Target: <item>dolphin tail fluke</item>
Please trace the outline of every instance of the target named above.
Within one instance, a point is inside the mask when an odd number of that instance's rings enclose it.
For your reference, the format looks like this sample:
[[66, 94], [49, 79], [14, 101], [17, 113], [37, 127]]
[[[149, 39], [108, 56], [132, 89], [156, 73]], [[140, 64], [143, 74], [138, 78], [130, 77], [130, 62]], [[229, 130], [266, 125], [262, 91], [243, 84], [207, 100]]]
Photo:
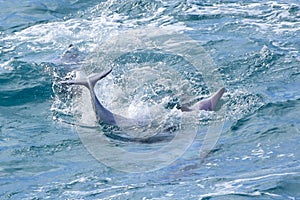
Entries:
[[108, 70], [98, 74], [88, 77], [88, 79], [82, 80], [84, 79], [74, 80], [62, 81], [59, 83], [70, 85], [81, 85], [86, 87], [90, 90], [94, 90], [93, 89], [97, 82], [105, 77], [111, 72], [113, 68], [112, 68]]
[[112, 68], [108, 70], [103, 72], [89, 77], [88, 80], [91, 87], [93, 89], [97, 82], [105, 77], [109, 74], [110, 74], [113, 69], [114, 68]]
[[69, 80], [65, 81], [61, 81], [60, 83], [62, 84], [71, 85], [81, 85], [86, 87], [89, 88], [89, 85], [87, 80]]
[[218, 103], [220, 99], [224, 93], [225, 92], [225, 88], [222, 88], [220, 89], [214, 94], [209, 98], [211, 103], [211, 109], [214, 110], [215, 110]]

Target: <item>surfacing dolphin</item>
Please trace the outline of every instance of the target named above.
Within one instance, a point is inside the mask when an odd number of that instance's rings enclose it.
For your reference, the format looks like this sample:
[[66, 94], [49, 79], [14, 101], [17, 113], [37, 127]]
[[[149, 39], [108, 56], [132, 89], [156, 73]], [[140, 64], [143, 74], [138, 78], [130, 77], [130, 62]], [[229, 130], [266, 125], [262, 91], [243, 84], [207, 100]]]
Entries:
[[[80, 85], [84, 86], [89, 89], [91, 96], [94, 112], [95, 110], [96, 116], [98, 121], [109, 125], [120, 126], [118, 127], [131, 126], [138, 125], [136, 120], [124, 117], [120, 115], [113, 113], [102, 105], [95, 93], [94, 88], [97, 82], [105, 77], [110, 74], [113, 68], [112, 68], [107, 71], [91, 76], [84, 80], [75, 80], [63, 81], [60, 83], [71, 85]], [[222, 88], [214, 94], [208, 98], [200, 101], [191, 106], [183, 105], [180, 109], [184, 112], [199, 110], [214, 111], [220, 99], [225, 92], [225, 88]]]

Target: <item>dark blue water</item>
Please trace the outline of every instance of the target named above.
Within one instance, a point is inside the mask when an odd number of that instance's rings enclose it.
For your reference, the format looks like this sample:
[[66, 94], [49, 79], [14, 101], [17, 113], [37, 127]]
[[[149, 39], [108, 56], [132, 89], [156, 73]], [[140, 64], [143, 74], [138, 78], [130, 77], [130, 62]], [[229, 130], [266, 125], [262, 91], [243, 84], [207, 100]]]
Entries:
[[[300, 199], [300, 142], [300, 86], [300, 4], [298, 0], [276, 1], [124, 1], [113, 0], [109, 1], [8, 1], [0, 0], [0, 182], [0, 195], [2, 199], [204, 199]], [[110, 57], [115, 46], [103, 48], [103, 44], [115, 44], [116, 38], [122, 39], [123, 31], [146, 30], [150, 27], [167, 30], [183, 35], [199, 43], [211, 57], [216, 67], [211, 70], [223, 83], [227, 89], [221, 105], [225, 114], [216, 113], [218, 120], [224, 121], [224, 126], [217, 143], [209, 154], [203, 159], [198, 158], [202, 137], [200, 132], [182, 157], [158, 170], [142, 173], [127, 173], [105, 165], [90, 154], [78, 132], [79, 121], [74, 120], [77, 107], [73, 105], [77, 90], [59, 86], [58, 82], [69, 77], [74, 77], [75, 71], [83, 69], [87, 72], [94, 72], [100, 65], [94, 66], [95, 60], [103, 65], [109, 63], [100, 59]], [[137, 91], [140, 82], [134, 82], [134, 77], [122, 78], [125, 68], [129, 69], [146, 62], [152, 70], [159, 65], [163, 70], [160, 77], [148, 76], [151, 69], [136, 71], [135, 76], [146, 73], [140, 81], [147, 81], [149, 77], [166, 84], [167, 77], [175, 74], [166, 66], [173, 66], [175, 70], [184, 69], [190, 73], [183, 77], [192, 83], [191, 96], [207, 96], [209, 86], [202, 81], [206, 79], [192, 72], [189, 63], [181, 60], [182, 53], [176, 57], [173, 52], [161, 52], [156, 54], [144, 53], [143, 61], [118, 59], [116, 70], [105, 83], [107, 87], [99, 86], [106, 100], [117, 95], [116, 101], [123, 102], [126, 108], [135, 99], [128, 95], [121, 95], [134, 92], [145, 95], [146, 100], [161, 101], [172, 94], [174, 103], [178, 97], [173, 91], [183, 86], [179, 80], [170, 85], [174, 90], [160, 93], [161, 84], [154, 88], [151, 84], [144, 88], [144, 93]], [[138, 144], [116, 141], [119, 146], [129, 149], [147, 150], [152, 147], [147, 144]], [[62, 59], [63, 53], [71, 43], [78, 48], [78, 56]], [[202, 129], [206, 129], [209, 119], [203, 119], [200, 123]], [[111, 107], [118, 110], [125, 109], [119, 104], [111, 103]], [[124, 40], [137, 45], [136, 39]], [[119, 84], [119, 91], [106, 89], [112, 89]], [[94, 132], [100, 130], [93, 128], [86, 128]], [[157, 143], [159, 147], [165, 143]]]

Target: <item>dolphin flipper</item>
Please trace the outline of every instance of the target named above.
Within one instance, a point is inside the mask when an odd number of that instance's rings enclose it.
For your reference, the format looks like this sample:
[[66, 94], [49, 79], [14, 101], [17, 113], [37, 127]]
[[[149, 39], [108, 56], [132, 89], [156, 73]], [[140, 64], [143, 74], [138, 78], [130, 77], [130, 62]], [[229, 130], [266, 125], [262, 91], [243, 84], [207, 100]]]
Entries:
[[206, 99], [200, 101], [191, 106], [187, 106], [189, 105], [187, 104], [182, 105], [181, 109], [184, 113], [185, 112], [191, 111], [198, 110], [215, 111], [218, 103], [220, 99], [223, 95], [225, 91], [225, 88], [221, 88], [214, 94], [210, 97]]
[[225, 92], [225, 88], [222, 88], [220, 89], [214, 94], [209, 98], [211, 103], [211, 109], [212, 111], [216, 110], [217, 105], [220, 99], [223, 95]]

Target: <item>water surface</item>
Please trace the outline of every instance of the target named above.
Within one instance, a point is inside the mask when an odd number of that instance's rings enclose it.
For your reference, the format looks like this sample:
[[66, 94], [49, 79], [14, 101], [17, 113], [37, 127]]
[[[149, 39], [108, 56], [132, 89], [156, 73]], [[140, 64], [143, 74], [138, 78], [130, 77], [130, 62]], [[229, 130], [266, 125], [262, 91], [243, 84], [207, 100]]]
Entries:
[[[176, 199], [300, 199], [299, 151], [300, 127], [299, 113], [300, 105], [300, 52], [300, 4], [297, 0], [277, 1], [173, 1], [48, 1], [47, 3], [35, 0], [14, 2], [1, 0], [0, 17], [0, 175], [0, 196], [6, 199]], [[71, 70], [78, 68], [77, 63], [62, 63], [60, 57], [70, 44], [74, 44], [82, 54], [82, 58], [93, 59], [94, 52], [100, 52], [99, 47], [111, 37], [127, 30], [142, 29], [151, 26], [167, 29], [187, 36], [198, 42], [212, 58], [227, 90], [222, 105], [227, 110], [223, 117], [225, 125], [217, 144], [205, 159], [200, 161], [198, 155], [201, 145], [202, 133], [198, 134], [193, 145], [175, 162], [159, 170], [147, 173], [135, 174], [120, 172], [97, 161], [87, 150], [80, 139], [74, 122], [71, 89], [57, 87], [58, 80], [74, 75]], [[193, 95], [205, 96], [209, 93], [202, 78], [198, 78], [193, 86]], [[160, 65], [164, 67], [178, 58], [165, 54]], [[157, 54], [149, 54], [148, 63], [153, 64]], [[133, 148], [149, 148], [146, 146], [133, 144]], [[127, 61], [126, 67], [132, 67], [136, 63]], [[130, 96], [125, 96], [124, 102], [130, 103]], [[117, 82], [118, 71], [113, 76]], [[207, 128], [204, 120], [202, 125], [203, 129]], [[160, 87], [153, 92], [157, 95]], [[190, 74], [189, 79], [193, 80], [194, 76]], [[151, 98], [163, 98], [155, 95]], [[106, 98], [111, 94], [107, 91]]]

